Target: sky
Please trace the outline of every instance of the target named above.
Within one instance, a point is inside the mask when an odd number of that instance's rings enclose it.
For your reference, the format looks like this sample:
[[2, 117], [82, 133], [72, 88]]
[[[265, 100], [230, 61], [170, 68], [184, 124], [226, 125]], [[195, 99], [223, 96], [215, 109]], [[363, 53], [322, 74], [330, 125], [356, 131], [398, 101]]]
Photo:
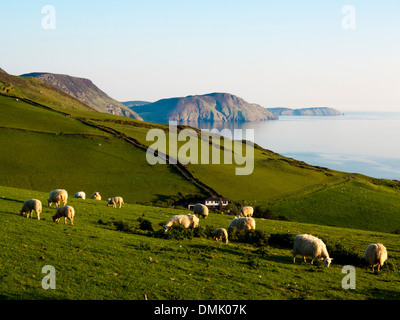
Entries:
[[[115, 99], [122, 101], [137, 100], [154, 101], [158, 99], [216, 92], [227, 92], [266, 107], [331, 107], [346, 111], [400, 111], [400, 0], [320, 0], [316, 1], [306, 0], [131, 0], [97, 1], [55, 0], [1, 0], [0, 19], [0, 66], [10, 74], [19, 75], [32, 72], [52, 72], [91, 79], [98, 87]], [[45, 6], [51, 6], [56, 12], [42, 11]], [[350, 5], [351, 11], [345, 10]]]

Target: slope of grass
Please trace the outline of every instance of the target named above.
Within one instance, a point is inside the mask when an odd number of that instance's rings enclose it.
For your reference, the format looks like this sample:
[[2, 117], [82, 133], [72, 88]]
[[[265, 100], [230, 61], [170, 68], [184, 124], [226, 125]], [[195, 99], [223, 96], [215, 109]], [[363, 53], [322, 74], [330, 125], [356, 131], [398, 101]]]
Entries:
[[[121, 209], [115, 209], [106, 206], [104, 201], [70, 199], [69, 203], [77, 210], [74, 227], [54, 223], [51, 218], [56, 209], [45, 206], [41, 220], [27, 219], [18, 214], [24, 200], [35, 197], [45, 203], [47, 193], [28, 190], [0, 187], [0, 229], [2, 249], [0, 253], [0, 298], [5, 299], [151, 299], [212, 299], [216, 300], [229, 299], [235, 300], [314, 299], [399, 299], [400, 293], [398, 235], [339, 228], [300, 223], [257, 219], [257, 229], [268, 234], [286, 234], [311, 233], [323, 238], [329, 247], [342, 244], [347, 251], [360, 256], [367, 245], [374, 242], [380, 242], [386, 245], [389, 255], [388, 261], [380, 273], [373, 273], [361, 265], [356, 265], [356, 290], [346, 290], [342, 289], [342, 268], [346, 261], [334, 262], [330, 268], [324, 268], [320, 262], [313, 265], [299, 261], [293, 265], [290, 248], [271, 245], [262, 248], [232, 240], [229, 244], [219, 243], [209, 238], [197, 238], [182, 240], [164, 239], [150, 236], [145, 232], [130, 233], [117, 231], [114, 222], [123, 221], [133, 225], [140, 218], [149, 220], [156, 231], [173, 215], [188, 212], [174, 209], [166, 209], [128, 204]], [[44, 290], [40, 284], [44, 276], [41, 272], [44, 265], [53, 265], [56, 271], [56, 290]], [[211, 213], [208, 219], [200, 222], [202, 227], [227, 227], [232, 216]]]
[[372, 183], [370, 178], [366, 177], [352, 177], [337, 183], [331, 184], [322, 189], [315, 190], [297, 195], [271, 204], [269, 207], [276, 215], [284, 214], [297, 221], [303, 222], [307, 222], [311, 221], [318, 224], [331, 225], [368, 230], [377, 230], [385, 232], [389, 232], [400, 231], [400, 191], [395, 188]]
[[147, 163], [144, 152], [124, 142], [111, 137], [71, 135], [58, 135], [27, 132], [11, 129], [0, 129], [0, 140], [8, 142], [0, 154], [0, 184], [3, 185], [48, 191], [58, 188], [61, 184], [72, 194], [79, 191], [85, 191], [89, 197], [96, 190], [104, 197], [122, 196], [127, 202], [142, 202], [155, 201], [178, 193], [187, 194], [201, 193], [197, 188], [171, 170], [169, 166], [152, 167]]

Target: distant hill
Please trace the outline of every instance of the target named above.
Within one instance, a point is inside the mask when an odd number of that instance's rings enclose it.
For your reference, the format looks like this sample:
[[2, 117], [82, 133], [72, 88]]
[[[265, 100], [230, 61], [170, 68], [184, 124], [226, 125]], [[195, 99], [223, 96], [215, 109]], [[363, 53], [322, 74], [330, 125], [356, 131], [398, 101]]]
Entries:
[[121, 103], [129, 108], [132, 108], [133, 107], [146, 105], [151, 103], [152, 102], [144, 101], [124, 101], [126, 102], [121, 102]]
[[138, 114], [119, 102], [110, 97], [96, 86], [90, 79], [79, 78], [67, 75], [48, 73], [30, 73], [28, 74], [21, 75], [21, 77], [32, 77], [41, 80], [70, 95], [99, 112], [107, 112], [116, 115], [130, 117], [139, 120], [143, 120]]
[[280, 116], [336, 116], [341, 115], [341, 112], [335, 109], [331, 108], [324, 107], [318, 108], [320, 107], [316, 107], [314, 108], [303, 108], [299, 109], [281, 108], [268, 108], [269, 111]]
[[30, 77], [27, 78], [8, 74], [4, 72], [0, 72], [0, 92], [7, 95], [26, 99], [40, 103], [50, 107], [57, 107], [61, 109], [75, 110], [96, 112], [97, 111], [68, 94], [54, 87], [53, 86], [38, 79]]
[[167, 123], [168, 121], [189, 122], [197, 121], [224, 122], [244, 122], [261, 121], [277, 119], [278, 117], [263, 107], [257, 104], [248, 103], [243, 99], [228, 93], [212, 93], [204, 95], [196, 95], [192, 96], [163, 99], [153, 103], [132, 107], [132, 109], [142, 116], [145, 121], [160, 123]]
[[1, 68], [0, 69], [0, 73], [7, 74], [8, 74], [6, 71]]

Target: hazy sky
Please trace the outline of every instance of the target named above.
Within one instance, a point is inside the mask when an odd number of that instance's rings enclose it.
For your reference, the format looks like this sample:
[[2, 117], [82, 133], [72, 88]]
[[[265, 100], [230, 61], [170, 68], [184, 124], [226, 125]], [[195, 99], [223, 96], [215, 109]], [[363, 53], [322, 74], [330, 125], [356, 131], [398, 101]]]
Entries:
[[[320, 0], [316, 1], [306, 0], [245, 0], [185, 0], [101, 1], [97, 0], [71, 1], [2, 0], [0, 12], [0, 67], [15, 75], [31, 72], [53, 72], [88, 78], [116, 100], [142, 100], [155, 101], [162, 98], [214, 92], [228, 92], [239, 96], [248, 101], [270, 107], [301, 107], [324, 106], [347, 110], [400, 110], [400, 0]], [[55, 8], [55, 29], [43, 29], [42, 22], [47, 15], [41, 12], [46, 4]], [[344, 5], [352, 5], [355, 10], [355, 21], [349, 12], [341, 13]], [[347, 21], [346, 27], [355, 25], [355, 29], [344, 29], [342, 21]]]

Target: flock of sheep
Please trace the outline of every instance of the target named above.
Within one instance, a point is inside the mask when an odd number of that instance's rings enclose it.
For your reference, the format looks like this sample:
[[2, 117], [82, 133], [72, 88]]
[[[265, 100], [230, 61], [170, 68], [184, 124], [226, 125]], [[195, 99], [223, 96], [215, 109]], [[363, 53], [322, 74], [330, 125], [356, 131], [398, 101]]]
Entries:
[[[56, 214], [52, 217], [54, 222], [59, 222], [60, 218], [64, 218], [64, 223], [67, 224], [67, 219], [71, 220], [70, 221], [70, 225], [73, 225], [75, 214], [75, 209], [71, 206], [67, 206], [68, 194], [67, 190], [61, 189], [57, 189], [49, 192], [48, 202], [48, 206], [51, 207], [54, 203], [57, 208]], [[26, 215], [27, 218], [32, 217], [34, 210], [36, 213], [37, 219], [40, 220], [40, 215], [42, 212], [42, 204], [40, 200], [34, 199], [29, 200], [25, 201], [20, 212], [21, 215]], [[112, 205], [115, 209], [118, 204], [120, 209], [124, 203], [124, 202], [122, 197], [107, 198], [107, 206]], [[82, 190], [74, 195], [75, 198], [86, 199], [86, 195]], [[96, 200], [101, 200], [101, 196], [98, 192], [94, 192], [90, 198]], [[62, 207], [59, 206], [62, 204]]]
[[[306, 257], [311, 257], [311, 265], [315, 259], [323, 259], [325, 267], [329, 267], [333, 259], [334, 258], [330, 258], [325, 243], [320, 239], [311, 235], [305, 234], [295, 236], [293, 248], [293, 263], [295, 263], [296, 256], [299, 255], [303, 257], [304, 262], [306, 262]], [[204, 205], [199, 203], [194, 206], [193, 214], [183, 215], [174, 215], [164, 226], [164, 231], [167, 232], [172, 225], [181, 225], [185, 228], [191, 228], [193, 229], [199, 226], [199, 219], [196, 214], [205, 219], [208, 217], [208, 208]], [[363, 258], [366, 262], [368, 266], [372, 267], [372, 272], [376, 266], [379, 272], [387, 258], [387, 251], [384, 245], [378, 243], [369, 245], [364, 252]], [[245, 206], [240, 209], [227, 228], [234, 227], [240, 230], [255, 230], [256, 226], [255, 220], [252, 216], [254, 211], [251, 206]], [[225, 243], [228, 243], [228, 231], [224, 228], [219, 228], [214, 231], [213, 236], [217, 241], [225, 240]]]
[[[295, 236], [293, 250], [293, 264], [297, 255], [302, 256], [305, 263], [307, 256], [311, 258], [311, 265], [315, 259], [323, 259], [325, 267], [329, 267], [334, 258], [330, 258], [325, 243], [320, 239], [311, 235], [305, 234]], [[53, 217], [53, 221], [58, 222], [63, 216], [65, 225], [68, 218], [72, 226], [75, 215], [75, 211], [73, 207], [67, 205], [68, 194], [66, 190], [62, 189], [58, 189], [50, 192], [48, 202], [49, 208], [54, 203], [58, 209]], [[164, 232], [174, 225], [180, 225], [187, 229], [189, 228], [193, 229], [199, 226], [199, 219], [196, 215], [205, 219], [208, 217], [209, 213], [208, 207], [203, 204], [197, 203], [194, 207], [193, 214], [181, 215], [174, 215], [164, 226]], [[379, 272], [387, 258], [387, 251], [384, 245], [377, 243], [368, 246], [365, 251], [363, 257], [368, 266], [372, 267], [372, 272], [376, 266]], [[245, 206], [240, 209], [237, 214], [229, 224], [228, 229], [233, 226], [239, 230], [255, 230], [257, 225], [253, 216], [254, 209], [250, 206]], [[35, 199], [31, 199], [24, 202], [20, 214], [31, 218], [34, 210], [39, 221], [42, 210], [42, 204], [40, 200]], [[224, 228], [218, 228], [213, 233], [214, 240], [228, 242], [228, 231]], [[120, 209], [124, 203], [122, 197], [107, 198], [107, 206], [112, 205], [115, 209], [118, 205]], [[81, 191], [74, 195], [75, 198], [87, 199], [85, 193]], [[89, 198], [97, 200], [101, 200], [100, 194], [96, 192]], [[62, 202], [63, 206], [59, 207]]]

